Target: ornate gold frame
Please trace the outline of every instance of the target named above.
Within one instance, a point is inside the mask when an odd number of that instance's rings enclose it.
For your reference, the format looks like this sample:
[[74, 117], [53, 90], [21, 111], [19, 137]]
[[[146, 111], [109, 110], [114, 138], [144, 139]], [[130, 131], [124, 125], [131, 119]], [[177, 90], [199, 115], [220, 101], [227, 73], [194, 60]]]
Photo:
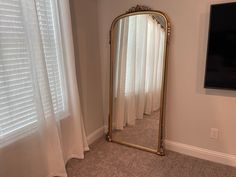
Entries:
[[[164, 127], [165, 101], [166, 90], [167, 66], [167, 57], [168, 45], [170, 38], [170, 33], [171, 31], [169, 19], [166, 14], [160, 11], [153, 10], [152, 11], [150, 7], [137, 5], [137, 6], [131, 8], [125, 13], [115, 18], [112, 23], [110, 30], [110, 41], [109, 39], [110, 47], [110, 80], [109, 101], [109, 122], [108, 120], [109, 127], [107, 135], [107, 141], [112, 142], [136, 148], [142, 150], [160, 155], [165, 155], [164, 146]], [[159, 126], [158, 145], [157, 150], [141, 146], [134, 144], [121, 141], [119, 141], [112, 139], [112, 130], [113, 98], [113, 76], [114, 54], [113, 44], [114, 38], [114, 28], [117, 21], [125, 17], [131, 16], [133, 15], [137, 15], [140, 14], [149, 14], [158, 15], [162, 16], [166, 23], [165, 26], [166, 31], [165, 44], [164, 62], [163, 67], [163, 72], [161, 94], [160, 118]]]

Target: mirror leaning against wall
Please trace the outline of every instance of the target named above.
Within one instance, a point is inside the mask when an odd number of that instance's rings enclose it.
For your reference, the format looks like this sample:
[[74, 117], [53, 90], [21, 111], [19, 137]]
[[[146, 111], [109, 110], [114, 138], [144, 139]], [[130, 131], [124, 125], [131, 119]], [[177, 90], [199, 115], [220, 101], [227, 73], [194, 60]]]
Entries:
[[109, 141], [136, 148], [161, 155], [164, 155], [164, 121], [165, 99], [166, 82], [167, 54], [167, 46], [170, 34], [170, 23], [165, 13], [153, 10], [145, 6], [138, 6], [132, 8], [126, 13], [115, 18], [112, 24], [110, 34], [110, 52], [111, 58], [110, 63], [110, 88], [109, 121], [109, 131], [106, 137]]

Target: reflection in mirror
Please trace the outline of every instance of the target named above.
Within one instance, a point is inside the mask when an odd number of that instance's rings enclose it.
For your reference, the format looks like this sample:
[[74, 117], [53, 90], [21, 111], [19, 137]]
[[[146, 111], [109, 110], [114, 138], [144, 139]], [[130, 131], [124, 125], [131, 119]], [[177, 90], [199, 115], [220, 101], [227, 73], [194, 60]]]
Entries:
[[161, 101], [161, 96], [163, 85], [163, 74], [165, 51], [166, 36], [165, 21], [162, 16], [155, 14], [140, 14], [122, 18], [115, 23], [114, 30], [114, 46], [113, 44], [114, 56], [113, 83], [113, 119], [112, 117], [113, 131], [112, 136], [114, 140], [125, 142], [157, 150], [158, 142], [158, 135]]

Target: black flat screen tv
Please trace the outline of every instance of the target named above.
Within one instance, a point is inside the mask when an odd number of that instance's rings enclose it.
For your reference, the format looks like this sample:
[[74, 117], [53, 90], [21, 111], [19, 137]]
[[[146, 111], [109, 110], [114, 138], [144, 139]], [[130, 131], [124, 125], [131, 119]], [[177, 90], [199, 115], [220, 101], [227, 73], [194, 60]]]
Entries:
[[210, 20], [209, 26], [208, 43], [207, 56], [205, 72], [205, 79], [204, 86], [205, 88], [222, 89], [236, 90], [236, 3], [228, 3], [222, 4], [211, 5]]

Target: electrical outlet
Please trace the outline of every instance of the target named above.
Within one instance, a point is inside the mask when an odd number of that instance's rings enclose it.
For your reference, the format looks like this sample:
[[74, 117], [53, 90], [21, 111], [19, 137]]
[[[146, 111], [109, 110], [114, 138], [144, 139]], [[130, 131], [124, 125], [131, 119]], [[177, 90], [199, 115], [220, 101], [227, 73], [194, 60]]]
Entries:
[[211, 128], [210, 134], [210, 138], [213, 139], [218, 139], [219, 133], [219, 129], [215, 128]]

